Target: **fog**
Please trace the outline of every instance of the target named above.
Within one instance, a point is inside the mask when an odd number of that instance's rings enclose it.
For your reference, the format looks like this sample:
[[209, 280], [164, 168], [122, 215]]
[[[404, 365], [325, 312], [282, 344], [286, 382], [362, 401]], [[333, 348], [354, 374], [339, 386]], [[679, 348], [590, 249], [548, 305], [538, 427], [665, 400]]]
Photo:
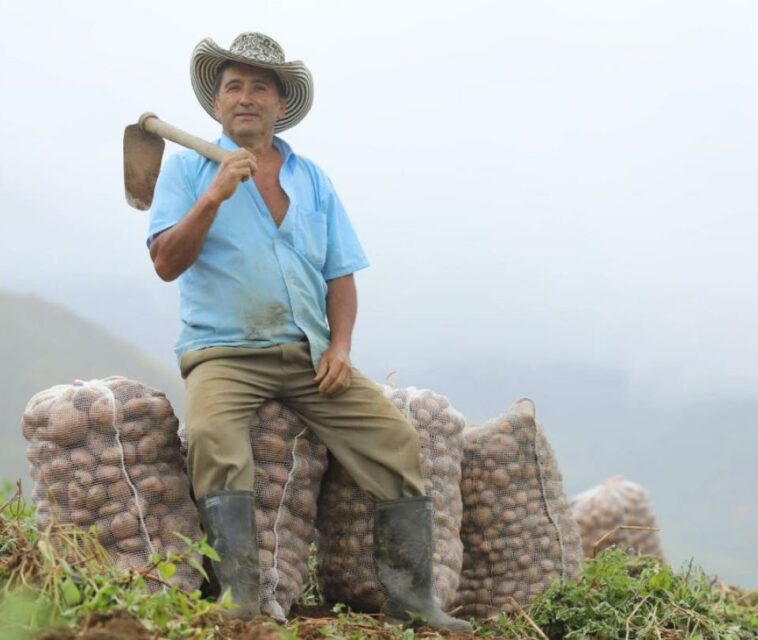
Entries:
[[[207, 139], [217, 138], [220, 128], [198, 105], [189, 83], [189, 55], [199, 39], [209, 36], [226, 48], [241, 31], [263, 31], [281, 43], [288, 59], [304, 59], [315, 77], [315, 104], [305, 121], [282, 135], [298, 152], [318, 162], [332, 178], [372, 264], [357, 276], [360, 306], [353, 351], [354, 362], [377, 379], [397, 370], [399, 384], [440, 385], [471, 418], [480, 421], [520, 395], [533, 395], [575, 473], [566, 480], [571, 492], [623, 466], [625, 446], [650, 405], [729, 397], [751, 398], [758, 383], [754, 251], [758, 232], [755, 170], [758, 145], [758, 6], [752, 2], [399, 2], [296, 1], [240, 2], [22, 3], [0, 0], [0, 65], [4, 98], [0, 113], [0, 188], [3, 228], [0, 256], [0, 288], [39, 294], [97, 322], [169, 367], [174, 367], [172, 344], [178, 329], [176, 285], [162, 283], [153, 272], [145, 246], [147, 215], [126, 206], [121, 162], [123, 129], [146, 110]], [[604, 395], [602, 412], [593, 416], [617, 447], [615, 459], [598, 435], [595, 451], [578, 438], [594, 393]], [[751, 401], [733, 408], [734, 424], [752, 425]], [[665, 477], [658, 479], [675, 503], [678, 486]], [[677, 416], [658, 410], [656, 425], [675, 424]], [[637, 478], [655, 477], [655, 456]], [[686, 539], [678, 548], [681, 558], [698, 546]]]
[[[447, 2], [295, 2], [225, 3], [223, 14], [208, 4], [136, 2], [128, 6], [81, 2], [41, 5], [4, 2], [0, 62], [5, 85], [0, 132], [4, 232], [0, 268], [3, 287], [38, 292], [112, 326], [169, 364], [175, 327], [174, 289], [153, 276], [144, 246], [147, 215], [127, 207], [122, 193], [122, 128], [148, 110], [183, 128], [212, 139], [219, 128], [198, 105], [190, 88], [188, 68], [191, 48], [206, 35], [225, 47], [242, 30], [260, 30], [278, 39], [289, 59], [304, 59], [315, 76], [316, 96], [313, 111], [302, 124], [284, 134], [295, 150], [317, 161], [331, 176], [353, 220], [373, 266], [358, 277], [361, 305], [355, 352], [374, 366], [422, 358], [436, 360], [501, 356], [505, 360], [577, 361], [622, 367], [640, 382], [651, 379], [683, 394], [717, 385], [748, 389], [757, 382], [753, 248], [758, 230], [754, 173], [758, 133], [755, 116], [758, 99], [758, 9], [750, 2], [535, 3]], [[119, 291], [132, 290], [135, 300], [123, 305]]]

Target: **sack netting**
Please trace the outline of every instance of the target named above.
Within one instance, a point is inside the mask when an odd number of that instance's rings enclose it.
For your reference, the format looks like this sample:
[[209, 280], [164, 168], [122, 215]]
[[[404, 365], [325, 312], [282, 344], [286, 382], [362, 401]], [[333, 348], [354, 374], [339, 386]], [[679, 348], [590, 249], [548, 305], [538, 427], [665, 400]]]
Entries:
[[[177, 434], [178, 423], [170, 403], [164, 394], [138, 382], [121, 377], [108, 378], [52, 387], [35, 395], [28, 403], [22, 418], [23, 435], [29, 441], [27, 456], [35, 486], [32, 497], [37, 507], [37, 526], [43, 530], [53, 522], [75, 525], [85, 530], [95, 525], [99, 541], [121, 569], [139, 571], [145, 568], [151, 553], [184, 552], [187, 546], [175, 533], [197, 541], [200, 537], [198, 512], [190, 497], [188, 480], [184, 471]], [[203, 577], [187, 562], [178, 563], [176, 574], [168, 581], [189, 592], [199, 587]]]
[[[255, 470], [254, 490], [256, 503], [256, 522], [260, 569], [260, 582], [259, 593], [261, 610], [275, 618], [285, 620], [293, 603], [302, 595], [308, 577], [308, 561], [310, 548], [315, 536], [314, 525], [321, 482], [327, 467], [327, 448], [305, 425], [296, 413], [277, 401], [269, 401], [262, 405], [250, 425], [250, 434]], [[180, 430], [183, 448], [187, 446], [184, 424]]]
[[456, 602], [458, 615], [486, 617], [502, 612], [509, 612], [526, 605], [553, 581], [574, 579], [579, 575], [582, 553], [578, 528], [572, 518], [555, 455], [535, 417], [535, 409], [532, 400], [522, 399], [513, 404], [505, 414], [480, 426], [464, 430], [464, 455], [462, 470], [463, 517], [461, 531], [464, 548], [461, 582]]
[[592, 557], [601, 550], [612, 546], [665, 560], [651, 499], [648, 491], [639, 484], [626, 480], [618, 474], [600, 485], [575, 496], [571, 502], [573, 515], [580, 529], [585, 557]]
[[[462, 508], [460, 488], [462, 449], [462, 433], [465, 423], [463, 416], [453, 408], [447, 398], [428, 390], [384, 387], [385, 396], [409, 419], [419, 436], [421, 469], [427, 495], [431, 497], [434, 505], [433, 528], [434, 551], [433, 556], [433, 595], [440, 607], [448, 608], [456, 594], [462, 562], [462, 546], [460, 535]], [[357, 610], [379, 611], [385, 600], [385, 594], [376, 576], [373, 558], [373, 526], [374, 504], [371, 498], [363, 492], [339, 463], [332, 459], [322, 487], [317, 520], [318, 545], [317, 550], [317, 574], [320, 591], [328, 601], [344, 603]]]

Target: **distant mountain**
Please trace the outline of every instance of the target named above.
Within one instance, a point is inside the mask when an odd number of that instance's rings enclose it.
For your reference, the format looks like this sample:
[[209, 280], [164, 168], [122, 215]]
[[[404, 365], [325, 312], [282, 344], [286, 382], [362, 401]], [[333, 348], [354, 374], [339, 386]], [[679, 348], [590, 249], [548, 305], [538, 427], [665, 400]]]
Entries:
[[21, 434], [20, 419], [29, 398], [39, 391], [57, 384], [71, 383], [76, 379], [86, 380], [116, 375], [133, 378], [165, 392], [178, 412], [183, 409], [182, 381], [179, 375], [154, 362], [129, 344], [58, 305], [33, 297], [0, 292], [0, 397], [0, 480], [14, 480], [19, 477], [28, 478], [27, 464], [24, 455], [26, 443]]

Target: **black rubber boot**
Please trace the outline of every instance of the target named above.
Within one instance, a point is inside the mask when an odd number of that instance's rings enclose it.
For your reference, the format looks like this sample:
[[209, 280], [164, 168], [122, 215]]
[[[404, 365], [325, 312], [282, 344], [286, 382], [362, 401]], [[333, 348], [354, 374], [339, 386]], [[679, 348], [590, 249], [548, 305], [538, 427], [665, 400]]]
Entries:
[[221, 560], [212, 562], [214, 572], [220, 584], [222, 594], [229, 588], [236, 607], [227, 612], [228, 617], [248, 620], [260, 614], [259, 597], [259, 566], [255, 517], [255, 493], [247, 491], [218, 491], [207, 495], [197, 502], [204, 530], [207, 535], [209, 544], [218, 552]]
[[393, 621], [406, 623], [418, 620], [434, 629], [455, 632], [472, 632], [472, 627], [468, 622], [451, 617], [444, 613], [432, 597], [432, 560], [433, 556], [432, 527], [432, 517], [433, 509], [430, 497], [422, 496], [376, 503], [374, 534], [374, 557], [378, 578], [386, 593], [386, 599], [382, 612]]

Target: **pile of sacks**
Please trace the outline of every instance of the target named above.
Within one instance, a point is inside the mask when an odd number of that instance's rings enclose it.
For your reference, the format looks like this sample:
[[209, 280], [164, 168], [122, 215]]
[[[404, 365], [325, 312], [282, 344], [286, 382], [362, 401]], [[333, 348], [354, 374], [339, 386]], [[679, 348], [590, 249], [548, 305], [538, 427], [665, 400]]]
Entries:
[[[465, 420], [446, 397], [425, 389], [385, 387], [385, 395], [407, 418], [419, 435], [422, 476], [434, 506], [433, 594], [439, 606], [460, 616], [484, 617], [524, 607], [552, 582], [577, 578], [583, 553], [588, 555], [597, 539], [620, 525], [655, 526], [655, 521], [646, 491], [618, 477], [568, 502], [553, 450], [535, 416], [534, 404], [526, 398], [513, 404], [507, 412], [481, 426], [465, 428]], [[151, 553], [183, 548], [176, 532], [196, 541], [200, 536], [198, 513], [191, 499], [182, 450], [188, 444], [165, 395], [133, 380], [117, 377], [83, 383], [55, 386], [32, 397], [21, 421], [32, 472], [39, 527], [45, 527], [53, 520], [97, 529], [98, 537], [120, 567], [140, 570]], [[373, 504], [336, 461], [329, 462], [326, 449], [293, 411], [275, 401], [264, 403], [250, 424], [250, 441], [255, 464], [257, 535], [261, 568], [260, 598], [262, 611], [283, 620], [307, 584], [309, 550], [317, 536], [317, 580], [324, 598], [366, 611], [379, 611], [385, 598], [373, 565]], [[662, 557], [659, 540], [648, 531], [619, 529], [605, 541]], [[188, 564], [180, 566], [171, 581], [187, 590], [198, 588], [202, 577]]]

